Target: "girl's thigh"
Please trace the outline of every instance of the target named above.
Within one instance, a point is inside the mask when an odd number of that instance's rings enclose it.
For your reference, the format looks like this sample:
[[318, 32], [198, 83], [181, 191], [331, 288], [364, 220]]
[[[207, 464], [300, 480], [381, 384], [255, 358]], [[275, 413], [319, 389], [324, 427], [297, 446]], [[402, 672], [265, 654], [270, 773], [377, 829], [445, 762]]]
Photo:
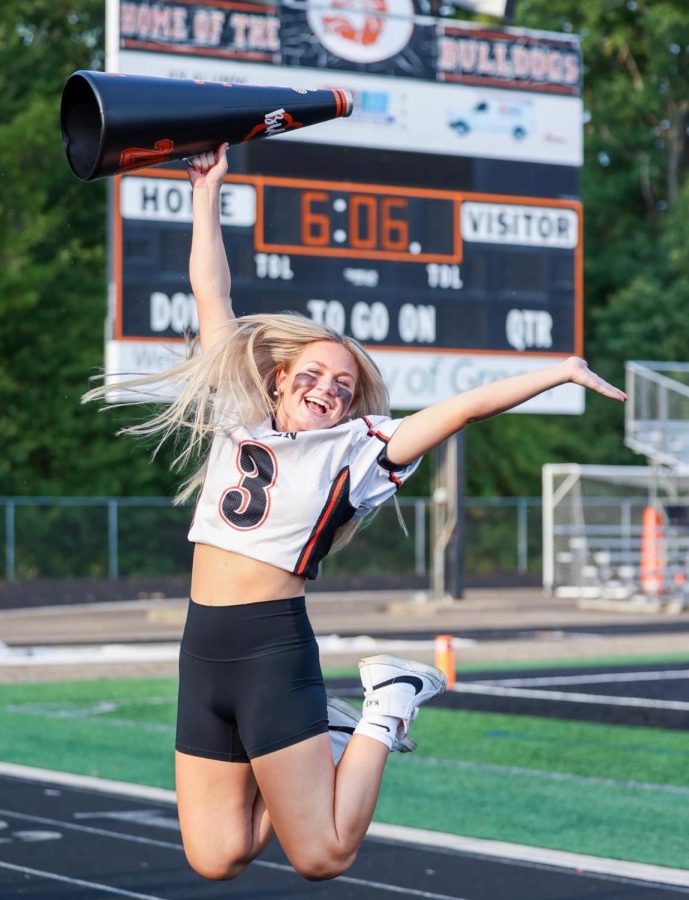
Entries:
[[384, 744], [366, 737], [354, 735], [343, 758], [335, 771], [327, 734], [320, 734], [274, 752], [253, 758], [251, 765], [277, 837], [290, 861], [300, 874], [312, 879], [333, 877], [347, 869], [353, 861], [372, 818], [388, 751]]
[[283, 749], [254, 758], [251, 764], [278, 839], [288, 857], [298, 871], [308, 866], [305, 857], [327, 858], [337, 853], [339, 843], [337, 837], [334, 818], [335, 772], [327, 733], [310, 738]]
[[176, 786], [179, 819], [185, 852], [190, 863], [196, 871], [208, 878], [227, 878], [239, 873], [262, 848], [270, 837], [270, 824], [249, 763], [221, 761], [177, 752], [175, 756]]

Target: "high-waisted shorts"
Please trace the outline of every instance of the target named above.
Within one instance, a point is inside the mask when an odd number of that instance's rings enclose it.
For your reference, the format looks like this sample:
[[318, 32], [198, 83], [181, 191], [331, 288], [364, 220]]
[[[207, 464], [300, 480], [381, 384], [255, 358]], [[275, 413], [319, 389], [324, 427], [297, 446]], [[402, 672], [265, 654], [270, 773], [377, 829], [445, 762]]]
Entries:
[[321, 670], [317, 643], [307, 615], [304, 597], [226, 606], [207, 606], [190, 601], [181, 646], [176, 748], [183, 753], [225, 761], [242, 762], [291, 745], [328, 730], [325, 688]]

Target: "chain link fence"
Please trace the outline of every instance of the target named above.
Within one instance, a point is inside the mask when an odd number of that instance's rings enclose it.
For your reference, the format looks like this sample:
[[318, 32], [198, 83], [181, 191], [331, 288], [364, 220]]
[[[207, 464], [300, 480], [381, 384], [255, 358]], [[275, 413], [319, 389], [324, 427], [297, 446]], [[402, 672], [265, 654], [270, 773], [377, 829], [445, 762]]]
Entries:
[[[193, 509], [173, 506], [169, 498], [82, 497], [0, 497], [0, 575], [7, 582], [22, 582], [37, 579], [157, 577], [189, 574], [193, 547], [186, 538]], [[516, 498], [467, 498], [464, 503], [466, 572], [476, 576], [540, 574], [541, 568], [541, 498], [520, 497]], [[347, 547], [323, 561], [321, 572], [330, 576], [399, 574], [425, 577], [429, 571], [430, 545], [430, 498], [399, 497], [399, 504], [409, 535], [405, 536], [398, 522], [396, 508], [389, 502]]]

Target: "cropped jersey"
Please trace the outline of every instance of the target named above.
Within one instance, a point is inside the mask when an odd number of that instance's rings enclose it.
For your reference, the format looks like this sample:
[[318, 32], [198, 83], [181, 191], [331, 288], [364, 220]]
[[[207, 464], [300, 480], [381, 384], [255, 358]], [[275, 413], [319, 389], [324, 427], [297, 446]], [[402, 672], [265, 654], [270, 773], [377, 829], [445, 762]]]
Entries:
[[402, 421], [379, 415], [351, 420], [331, 428], [293, 432], [277, 432], [269, 421], [252, 428], [219, 426], [211, 446], [207, 472], [188, 537], [190, 541], [207, 544], [247, 556], [312, 579], [316, 577], [319, 563], [330, 549], [336, 530], [349, 520], [360, 518], [386, 501], [415, 470], [421, 460], [397, 468], [386, 459], [386, 444]]

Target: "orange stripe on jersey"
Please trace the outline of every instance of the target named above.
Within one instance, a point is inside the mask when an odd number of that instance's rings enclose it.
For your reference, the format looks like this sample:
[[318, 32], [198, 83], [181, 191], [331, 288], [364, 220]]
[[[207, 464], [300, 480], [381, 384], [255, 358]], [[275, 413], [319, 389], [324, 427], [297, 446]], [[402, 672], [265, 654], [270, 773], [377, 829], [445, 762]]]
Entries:
[[[368, 436], [376, 438], [387, 444], [391, 438], [382, 432], [375, 429], [370, 419], [363, 415], [362, 417], [368, 428]], [[388, 471], [388, 479], [398, 488], [404, 485], [402, 481], [392, 470], [388, 470], [386, 466], [382, 466]], [[387, 451], [381, 451], [381, 454], [385, 455]]]
[[372, 422], [365, 416], [362, 417], [368, 428], [368, 435], [372, 437], [376, 437], [383, 442], [386, 443], [390, 440], [389, 436], [385, 435], [383, 432], [375, 430]]
[[333, 513], [337, 508], [349, 478], [349, 468], [344, 468], [338, 475], [333, 485], [328, 503], [323, 510], [309, 541], [302, 552], [300, 560], [294, 574], [301, 575], [305, 574], [314, 551]]

